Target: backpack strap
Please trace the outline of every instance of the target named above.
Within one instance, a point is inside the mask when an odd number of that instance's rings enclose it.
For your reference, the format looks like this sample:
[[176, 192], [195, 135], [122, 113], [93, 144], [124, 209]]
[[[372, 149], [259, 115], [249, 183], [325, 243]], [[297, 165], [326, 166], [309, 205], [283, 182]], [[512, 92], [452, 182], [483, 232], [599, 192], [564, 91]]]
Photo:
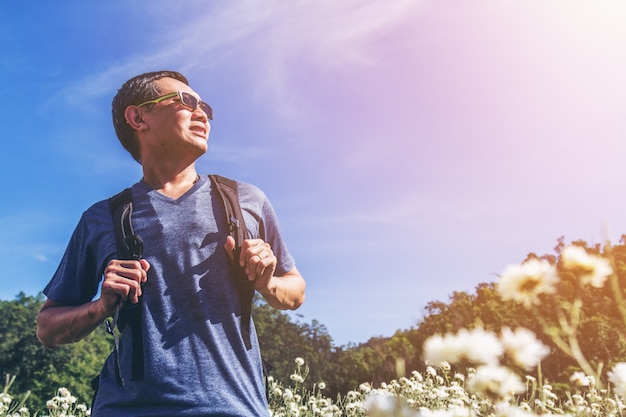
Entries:
[[[116, 326], [121, 330], [128, 324], [131, 330], [133, 347], [132, 352], [132, 363], [131, 380], [137, 380], [143, 378], [144, 373], [142, 332], [141, 319], [142, 305], [141, 300], [136, 304], [128, 304], [121, 308], [121, 298], [117, 303], [112, 322], [106, 321], [107, 331], [114, 336], [115, 344], [114, 348], [116, 360], [116, 378], [119, 385], [125, 385], [121, 370], [119, 355], [119, 335], [114, 331]], [[113, 220], [117, 253], [117, 258], [121, 260], [138, 260], [142, 258], [143, 252], [143, 242], [140, 236], [134, 233], [132, 225], [132, 213], [133, 207], [131, 189], [127, 188], [108, 200], [110, 212]]]
[[247, 351], [251, 349], [251, 315], [252, 303], [254, 295], [254, 282], [250, 281], [247, 276], [243, 267], [240, 266], [238, 260], [240, 255], [243, 242], [247, 237], [247, 231], [239, 202], [239, 200], [236, 181], [217, 175], [213, 174], [209, 176], [213, 185], [217, 190], [223, 201], [227, 218], [229, 229], [229, 234], [235, 239], [235, 248], [233, 252], [234, 260], [232, 266], [232, 274], [240, 296], [241, 308], [241, 334]]
[[110, 211], [113, 219], [117, 250], [117, 255], [119, 259], [128, 260], [140, 260], [143, 254], [143, 241], [139, 235], [134, 234], [133, 227], [131, 222], [133, 206], [131, 189], [127, 188], [108, 200]]

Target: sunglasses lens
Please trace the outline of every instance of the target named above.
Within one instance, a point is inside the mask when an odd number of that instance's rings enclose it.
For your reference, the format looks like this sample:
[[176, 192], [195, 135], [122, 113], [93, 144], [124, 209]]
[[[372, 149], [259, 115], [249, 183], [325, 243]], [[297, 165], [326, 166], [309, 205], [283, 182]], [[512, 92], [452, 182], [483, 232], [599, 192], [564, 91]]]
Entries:
[[211, 106], [206, 103], [202, 102], [200, 102], [200, 106], [207, 116], [209, 120], [213, 120], [213, 114]]
[[181, 99], [181, 103], [193, 111], [195, 111], [199, 105], [201, 109], [205, 112], [209, 120], [213, 120], [213, 115], [212, 108], [206, 103], [202, 102], [198, 102], [197, 97], [185, 92], [180, 93]]
[[190, 94], [184, 92], [180, 94], [181, 98], [181, 103], [185, 106], [193, 110], [197, 108], [198, 103], [196, 98]]

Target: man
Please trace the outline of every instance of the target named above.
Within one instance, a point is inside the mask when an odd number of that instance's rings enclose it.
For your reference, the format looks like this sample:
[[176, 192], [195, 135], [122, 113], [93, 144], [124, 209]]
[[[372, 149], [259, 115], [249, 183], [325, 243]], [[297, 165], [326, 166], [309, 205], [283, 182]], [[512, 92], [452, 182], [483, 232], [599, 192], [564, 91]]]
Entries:
[[[126, 325], [121, 336], [118, 361], [115, 354], [110, 355], [102, 370], [91, 416], [253, 416], [268, 415], [261, 361], [256, 334], [252, 328], [252, 349], [247, 349], [241, 334], [241, 303], [236, 285], [230, 275], [234, 240], [218, 227], [226, 222], [223, 206], [208, 177], [197, 173], [194, 162], [207, 151], [212, 110], [188, 84], [187, 79], [177, 72], [162, 71], [143, 74], [129, 80], [121, 87], [113, 101], [113, 122], [120, 142], [142, 166], [143, 178], [132, 186], [134, 232], [143, 238], [145, 247], [142, 260], [117, 260], [114, 228], [107, 201], [98, 202], [83, 213], [57, 271], [44, 291], [47, 298], [38, 316], [37, 336], [43, 345], [53, 347], [80, 340], [113, 315], [119, 302], [124, 306], [141, 305], [143, 377], [131, 377], [133, 340]], [[275, 309], [297, 309], [304, 300], [305, 283], [280, 235], [272, 206], [260, 189], [245, 183], [238, 183], [239, 200], [251, 239], [245, 240], [238, 260], [256, 289]]]

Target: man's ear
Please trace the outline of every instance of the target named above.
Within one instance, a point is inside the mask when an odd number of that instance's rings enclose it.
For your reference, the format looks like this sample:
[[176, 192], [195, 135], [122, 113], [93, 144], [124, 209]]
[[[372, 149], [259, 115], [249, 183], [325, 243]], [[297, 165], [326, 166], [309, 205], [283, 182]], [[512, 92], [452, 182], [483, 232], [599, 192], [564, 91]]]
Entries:
[[143, 120], [143, 116], [141, 111], [140, 111], [139, 107], [131, 105], [126, 108], [125, 113], [125, 117], [126, 121], [133, 129], [138, 130], [144, 130], [148, 127]]

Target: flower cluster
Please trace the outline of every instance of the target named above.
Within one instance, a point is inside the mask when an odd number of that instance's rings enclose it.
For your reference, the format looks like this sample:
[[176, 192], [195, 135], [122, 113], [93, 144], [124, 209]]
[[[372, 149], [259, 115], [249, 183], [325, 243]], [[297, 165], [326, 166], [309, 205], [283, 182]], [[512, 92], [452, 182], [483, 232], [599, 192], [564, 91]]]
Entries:
[[467, 362], [477, 365], [476, 371], [471, 374], [466, 382], [466, 386], [469, 391], [487, 398], [497, 400], [510, 398], [514, 395], [526, 392], [526, 386], [515, 372], [499, 363], [502, 357], [506, 357], [524, 371], [533, 369], [549, 354], [549, 349], [535, 337], [534, 333], [524, 328], [513, 330], [504, 327], [499, 338], [495, 333], [478, 328], [472, 330], [462, 329], [455, 334], [437, 335], [430, 337], [424, 344], [424, 357], [426, 362], [438, 366], [447, 363], [462, 364]]
[[5, 385], [3, 390], [0, 394], [0, 417], [30, 417], [30, 411], [24, 405], [31, 392], [27, 392], [20, 401], [16, 401], [9, 393], [9, 389], [15, 380], [15, 376], [6, 375]]
[[507, 267], [500, 277], [497, 287], [499, 293], [504, 300], [511, 300], [519, 302], [528, 307], [539, 304], [539, 295], [544, 294], [551, 294], [555, 292], [559, 277], [555, 267], [545, 260], [537, 259], [531, 259], [520, 265], [511, 265]]
[[286, 387], [272, 377], [268, 377], [268, 385], [270, 413], [271, 417], [302, 416], [323, 416], [328, 417], [341, 416], [342, 413], [338, 405], [333, 403], [330, 399], [325, 397], [322, 392], [326, 389], [326, 385], [323, 381], [315, 384], [312, 391], [306, 390], [303, 385], [309, 371], [302, 358], [295, 358], [296, 370], [289, 376], [292, 382], [292, 386]]
[[572, 273], [579, 280], [582, 285], [590, 285], [596, 288], [602, 288], [607, 278], [613, 274], [613, 270], [608, 260], [600, 256], [588, 254], [586, 250], [579, 246], [568, 246], [562, 251], [561, 256], [562, 264], [564, 269]]
[[519, 328], [514, 331], [507, 327], [503, 327], [500, 338], [494, 333], [479, 327], [472, 330], [462, 329], [455, 334], [437, 335], [428, 338], [424, 344], [424, 358], [429, 363], [438, 365], [444, 362], [453, 363], [462, 363], [466, 361], [473, 364], [492, 365], [499, 364], [501, 357], [506, 356], [519, 367], [525, 370], [530, 370], [536, 367], [540, 361], [549, 354], [549, 348], [536, 338], [535, 334], [526, 328]]
[[[55, 396], [46, 403], [49, 412], [43, 417], [85, 417], [90, 416], [91, 410], [84, 404], [78, 403], [77, 399], [65, 388], [59, 388]], [[0, 395], [0, 417], [24, 417], [39, 416], [39, 413], [31, 414], [30, 410], [24, 405], [29, 393], [19, 402], [15, 402], [14, 398], [7, 393], [14, 379], [9, 380], [8, 376], [4, 390]]]
[[[617, 279], [610, 261], [602, 255], [589, 253], [583, 246], [569, 245], [561, 251], [559, 264], [555, 265], [544, 259], [532, 258], [519, 265], [511, 265], [505, 268], [497, 284], [497, 289], [502, 299], [516, 301], [534, 313], [535, 317], [542, 327], [545, 334], [549, 336], [557, 347], [576, 360], [586, 375], [593, 379], [602, 387], [599, 372], [586, 360], [576, 337], [583, 305], [582, 292], [577, 290], [574, 300], [560, 300], [557, 294], [551, 301], [557, 308], [555, 321], [546, 320], [536, 307], [540, 304], [540, 295], [557, 293], [557, 286], [565, 276], [571, 277], [581, 291], [586, 287], [602, 288], [609, 278]], [[619, 385], [622, 373], [618, 368], [609, 374], [614, 385]], [[623, 296], [619, 293], [615, 295], [624, 318], [626, 321], [626, 311], [621, 300]], [[540, 352], [525, 352], [536, 357]], [[518, 358], [517, 363], [526, 362], [523, 358]], [[587, 383], [578, 378], [578, 384]], [[521, 334], [518, 342], [524, 343]], [[533, 339], [531, 335], [524, 336]]]
[[78, 403], [76, 397], [72, 395], [68, 389], [62, 387], [58, 389], [56, 396], [46, 402], [49, 413], [49, 417], [85, 417], [90, 415], [91, 411], [85, 404]]
[[[531, 417], [546, 416], [583, 417], [620, 416], [626, 415], [626, 407], [622, 401], [618, 391], [626, 379], [626, 364], [615, 368], [611, 374], [619, 397], [606, 390], [595, 389], [594, 379], [579, 372], [573, 373], [571, 381], [579, 388], [561, 402], [552, 391], [552, 386], [545, 384], [537, 390], [535, 378], [526, 376], [526, 385], [531, 386], [528, 394], [522, 394], [512, 398], [506, 394], [513, 391], [522, 392], [520, 382], [511, 372], [496, 364], [482, 365], [476, 369], [468, 368], [466, 373], [452, 372], [451, 366], [445, 362], [435, 366], [427, 365], [424, 372], [413, 371], [410, 376], [398, 378], [374, 388], [370, 383], [363, 383], [357, 389], [337, 398], [335, 403], [323, 395], [326, 385], [322, 382], [315, 384], [312, 390], [303, 389], [299, 382], [286, 387], [270, 377], [270, 405], [269, 414], [274, 417], [282, 416], [315, 417], [477, 417]], [[60, 388], [55, 397], [48, 402], [49, 413], [43, 417], [84, 417], [89, 415], [89, 410], [72, 396], [68, 390]], [[0, 393], [0, 417], [32, 417], [27, 408], [15, 404], [5, 388], [5, 393]], [[306, 379], [307, 369], [303, 361], [298, 360], [295, 373]], [[482, 392], [488, 395], [479, 395], [475, 392]]]
[[[555, 294], [557, 285], [561, 279], [555, 265], [544, 259], [532, 258], [519, 265], [508, 265], [501, 275], [497, 285], [498, 292], [504, 300], [511, 300], [522, 303], [526, 308], [540, 303], [539, 296], [543, 294]], [[603, 287], [607, 278], [613, 274], [613, 269], [607, 259], [598, 255], [589, 254], [583, 247], [573, 245], [565, 248], [561, 253], [561, 264], [563, 272], [573, 274], [583, 286], [589, 285], [596, 288]]]

